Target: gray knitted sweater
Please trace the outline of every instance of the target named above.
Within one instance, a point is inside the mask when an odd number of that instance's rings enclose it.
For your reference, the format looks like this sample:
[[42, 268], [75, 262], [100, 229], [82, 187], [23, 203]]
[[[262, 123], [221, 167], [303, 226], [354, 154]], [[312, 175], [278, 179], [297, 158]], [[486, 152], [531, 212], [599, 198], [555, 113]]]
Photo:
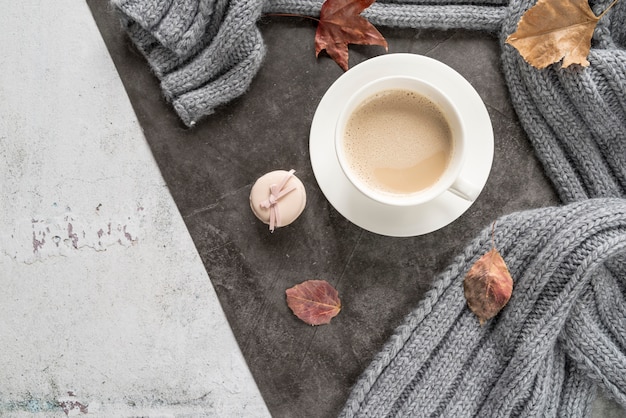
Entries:
[[[515, 30], [522, 14], [534, 4], [534, 0], [379, 0], [363, 13], [374, 25], [437, 29], [460, 28], [496, 32], [501, 40], [502, 66], [516, 112], [564, 205], [512, 214], [498, 220], [494, 239], [515, 280], [513, 296], [501, 313], [482, 327], [467, 309], [461, 282], [470, 265], [492, 247], [491, 227], [487, 227], [437, 279], [429, 292], [397, 330], [356, 383], [341, 416], [347, 417], [430, 416], [458, 417], [543, 416], [580, 417], [588, 415], [598, 384], [626, 409], [626, 24], [626, 0], [622, 0], [601, 20], [594, 35], [589, 68], [559, 69], [558, 64], [541, 71], [530, 67], [504, 39]], [[113, 0], [123, 17], [129, 34], [161, 81], [162, 90], [185, 124], [191, 126], [222, 104], [244, 93], [262, 63], [265, 48], [256, 23], [262, 13], [279, 12], [318, 16], [323, 0]], [[609, 0], [590, 1], [596, 14], [608, 7]]]

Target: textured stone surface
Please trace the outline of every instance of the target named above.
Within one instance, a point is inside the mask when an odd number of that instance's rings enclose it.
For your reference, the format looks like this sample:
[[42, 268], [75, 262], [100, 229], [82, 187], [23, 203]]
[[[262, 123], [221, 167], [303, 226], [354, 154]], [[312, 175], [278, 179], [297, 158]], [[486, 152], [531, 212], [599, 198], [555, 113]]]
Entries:
[[195, 248], [148, 147], [118, 75], [84, 0], [4, 2], [0, 19], [0, 283], [0, 416], [64, 416], [85, 414], [102, 417], [159, 415], [265, 416], [269, 414], [246, 365]]
[[[462, 217], [444, 229], [421, 237], [393, 238], [373, 234], [356, 227], [336, 212], [324, 197], [313, 176], [308, 153], [308, 135], [313, 115], [324, 92], [343, 71], [325, 55], [315, 60], [313, 39], [316, 27], [311, 21], [298, 18], [263, 18], [260, 25], [269, 52], [248, 93], [224, 107], [191, 130], [185, 128], [161, 96], [156, 79], [124, 35], [115, 17], [98, 0], [89, 2], [134, 107], [151, 148], [199, 252], [238, 341], [273, 417], [329, 417], [335, 415], [344, 403], [352, 384], [403, 318], [416, 305], [438, 272], [442, 271], [476, 233], [502, 214], [558, 203], [513, 112], [499, 66], [499, 47], [494, 36], [465, 31], [436, 32], [379, 28], [389, 42], [389, 52], [411, 52], [430, 56], [451, 65], [472, 83], [486, 103], [494, 127], [495, 155], [492, 173], [481, 196]], [[294, 224], [271, 233], [251, 212], [247, 200], [253, 181], [267, 171], [294, 168], [307, 189], [307, 208]], [[285, 302], [284, 290], [306, 279], [324, 279], [337, 286], [344, 308], [329, 326], [308, 327], [292, 315]], [[380, 48], [355, 46], [350, 49], [351, 66], [383, 52]]]

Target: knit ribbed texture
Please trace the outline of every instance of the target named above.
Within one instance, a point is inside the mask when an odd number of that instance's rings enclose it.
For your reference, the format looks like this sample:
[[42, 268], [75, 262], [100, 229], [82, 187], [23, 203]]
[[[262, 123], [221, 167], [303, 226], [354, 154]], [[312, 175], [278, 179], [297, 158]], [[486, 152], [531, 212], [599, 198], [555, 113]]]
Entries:
[[504, 257], [515, 280], [512, 298], [497, 319], [481, 327], [473, 313], [468, 310], [463, 292], [462, 280], [469, 267], [492, 246], [492, 230], [488, 227], [437, 280], [418, 307], [408, 316], [357, 383], [342, 416], [395, 417], [409, 416], [478, 417], [522, 416], [527, 417], [582, 417], [588, 414], [596, 383], [603, 385], [622, 405], [626, 405], [626, 257], [626, 202], [621, 199], [591, 199], [558, 208], [548, 208], [512, 214], [497, 221], [494, 237], [495, 245]]
[[[378, 0], [361, 14], [376, 26], [388, 26], [408, 28], [435, 29], [456, 29], [460, 28], [495, 32], [499, 30], [504, 19], [506, 11], [501, 0], [489, 0], [468, 4], [466, 0], [432, 1], [408, 1]], [[323, 0], [268, 0], [264, 8], [264, 13], [291, 13], [312, 16], [319, 16]]]
[[[515, 30], [521, 15], [533, 4], [524, 0], [512, 0], [501, 32], [502, 50], [502, 65], [515, 109], [546, 171], [564, 203], [594, 197], [626, 197], [626, 52], [611, 34], [616, 28], [623, 29], [626, 18], [626, 9], [622, 1], [602, 19], [595, 34], [593, 47], [588, 58], [591, 65], [584, 69], [577, 66], [565, 70], [556, 65], [543, 70], [537, 70], [528, 65], [512, 46], [504, 44], [504, 39]], [[602, 1], [594, 7], [597, 14], [608, 6], [608, 1]]]
[[[595, 33], [588, 67], [561, 69], [558, 63], [540, 71], [529, 66], [505, 40], [535, 0], [379, 0], [362, 14], [376, 25], [425, 29], [475, 29], [498, 34], [502, 50], [502, 66], [515, 110], [538, 156], [564, 205], [512, 214], [497, 220], [493, 242], [504, 257], [514, 279], [513, 296], [501, 313], [482, 327], [466, 305], [462, 284], [465, 273], [492, 245], [492, 228], [488, 226], [436, 280], [429, 292], [399, 328], [356, 382], [341, 417], [588, 417], [598, 384], [626, 409], [626, 51], [626, 1], [622, 0], [601, 20]], [[317, 16], [324, 0], [113, 0], [121, 12], [129, 34], [160, 80], [163, 92], [188, 127], [223, 103], [244, 93], [262, 62], [265, 49], [256, 22], [262, 13], [292, 13]], [[607, 7], [609, 0], [591, 1], [597, 15]]]
[[111, 0], [123, 16], [129, 35], [150, 64], [155, 74], [159, 77], [164, 95], [169, 100], [184, 123], [191, 127], [201, 118], [214, 112], [215, 108], [241, 95], [246, 91], [261, 65], [265, 52], [265, 47], [256, 23], [261, 14], [263, 0]]

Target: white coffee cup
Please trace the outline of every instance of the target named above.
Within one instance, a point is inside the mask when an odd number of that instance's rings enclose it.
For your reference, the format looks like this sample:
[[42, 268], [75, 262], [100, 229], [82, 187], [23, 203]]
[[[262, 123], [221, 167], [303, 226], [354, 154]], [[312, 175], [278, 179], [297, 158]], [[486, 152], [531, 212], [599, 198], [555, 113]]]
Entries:
[[[464, 179], [461, 174], [467, 155], [470, 138], [467, 137], [462, 118], [453, 102], [439, 89], [427, 81], [413, 77], [397, 75], [379, 78], [363, 86], [351, 96], [340, 112], [335, 129], [335, 148], [339, 163], [348, 180], [364, 195], [383, 204], [394, 206], [410, 206], [423, 204], [431, 201], [443, 193], [450, 192], [468, 201], [474, 201], [480, 193], [481, 188]], [[414, 191], [406, 192], [391, 191], [375, 186], [355, 169], [354, 155], [346, 150], [346, 127], [353, 113], [364, 103], [381, 94], [397, 90], [413, 92], [431, 102], [441, 111], [449, 127], [450, 150], [447, 162], [439, 177], [426, 187]], [[393, 141], [387, 137], [380, 137], [381, 146], [385, 147]]]

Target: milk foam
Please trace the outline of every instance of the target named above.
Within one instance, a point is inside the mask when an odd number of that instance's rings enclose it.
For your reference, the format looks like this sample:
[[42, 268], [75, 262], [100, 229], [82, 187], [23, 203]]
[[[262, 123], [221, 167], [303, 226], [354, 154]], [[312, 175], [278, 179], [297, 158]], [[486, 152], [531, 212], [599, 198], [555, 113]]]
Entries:
[[344, 134], [344, 150], [350, 167], [360, 179], [370, 187], [387, 193], [398, 194], [413, 193], [424, 189], [435, 183], [441, 177], [449, 162], [453, 147], [452, 135], [449, 123], [440, 108], [429, 99], [416, 92], [405, 90], [387, 90], [370, 97], [354, 111], [348, 120]]

